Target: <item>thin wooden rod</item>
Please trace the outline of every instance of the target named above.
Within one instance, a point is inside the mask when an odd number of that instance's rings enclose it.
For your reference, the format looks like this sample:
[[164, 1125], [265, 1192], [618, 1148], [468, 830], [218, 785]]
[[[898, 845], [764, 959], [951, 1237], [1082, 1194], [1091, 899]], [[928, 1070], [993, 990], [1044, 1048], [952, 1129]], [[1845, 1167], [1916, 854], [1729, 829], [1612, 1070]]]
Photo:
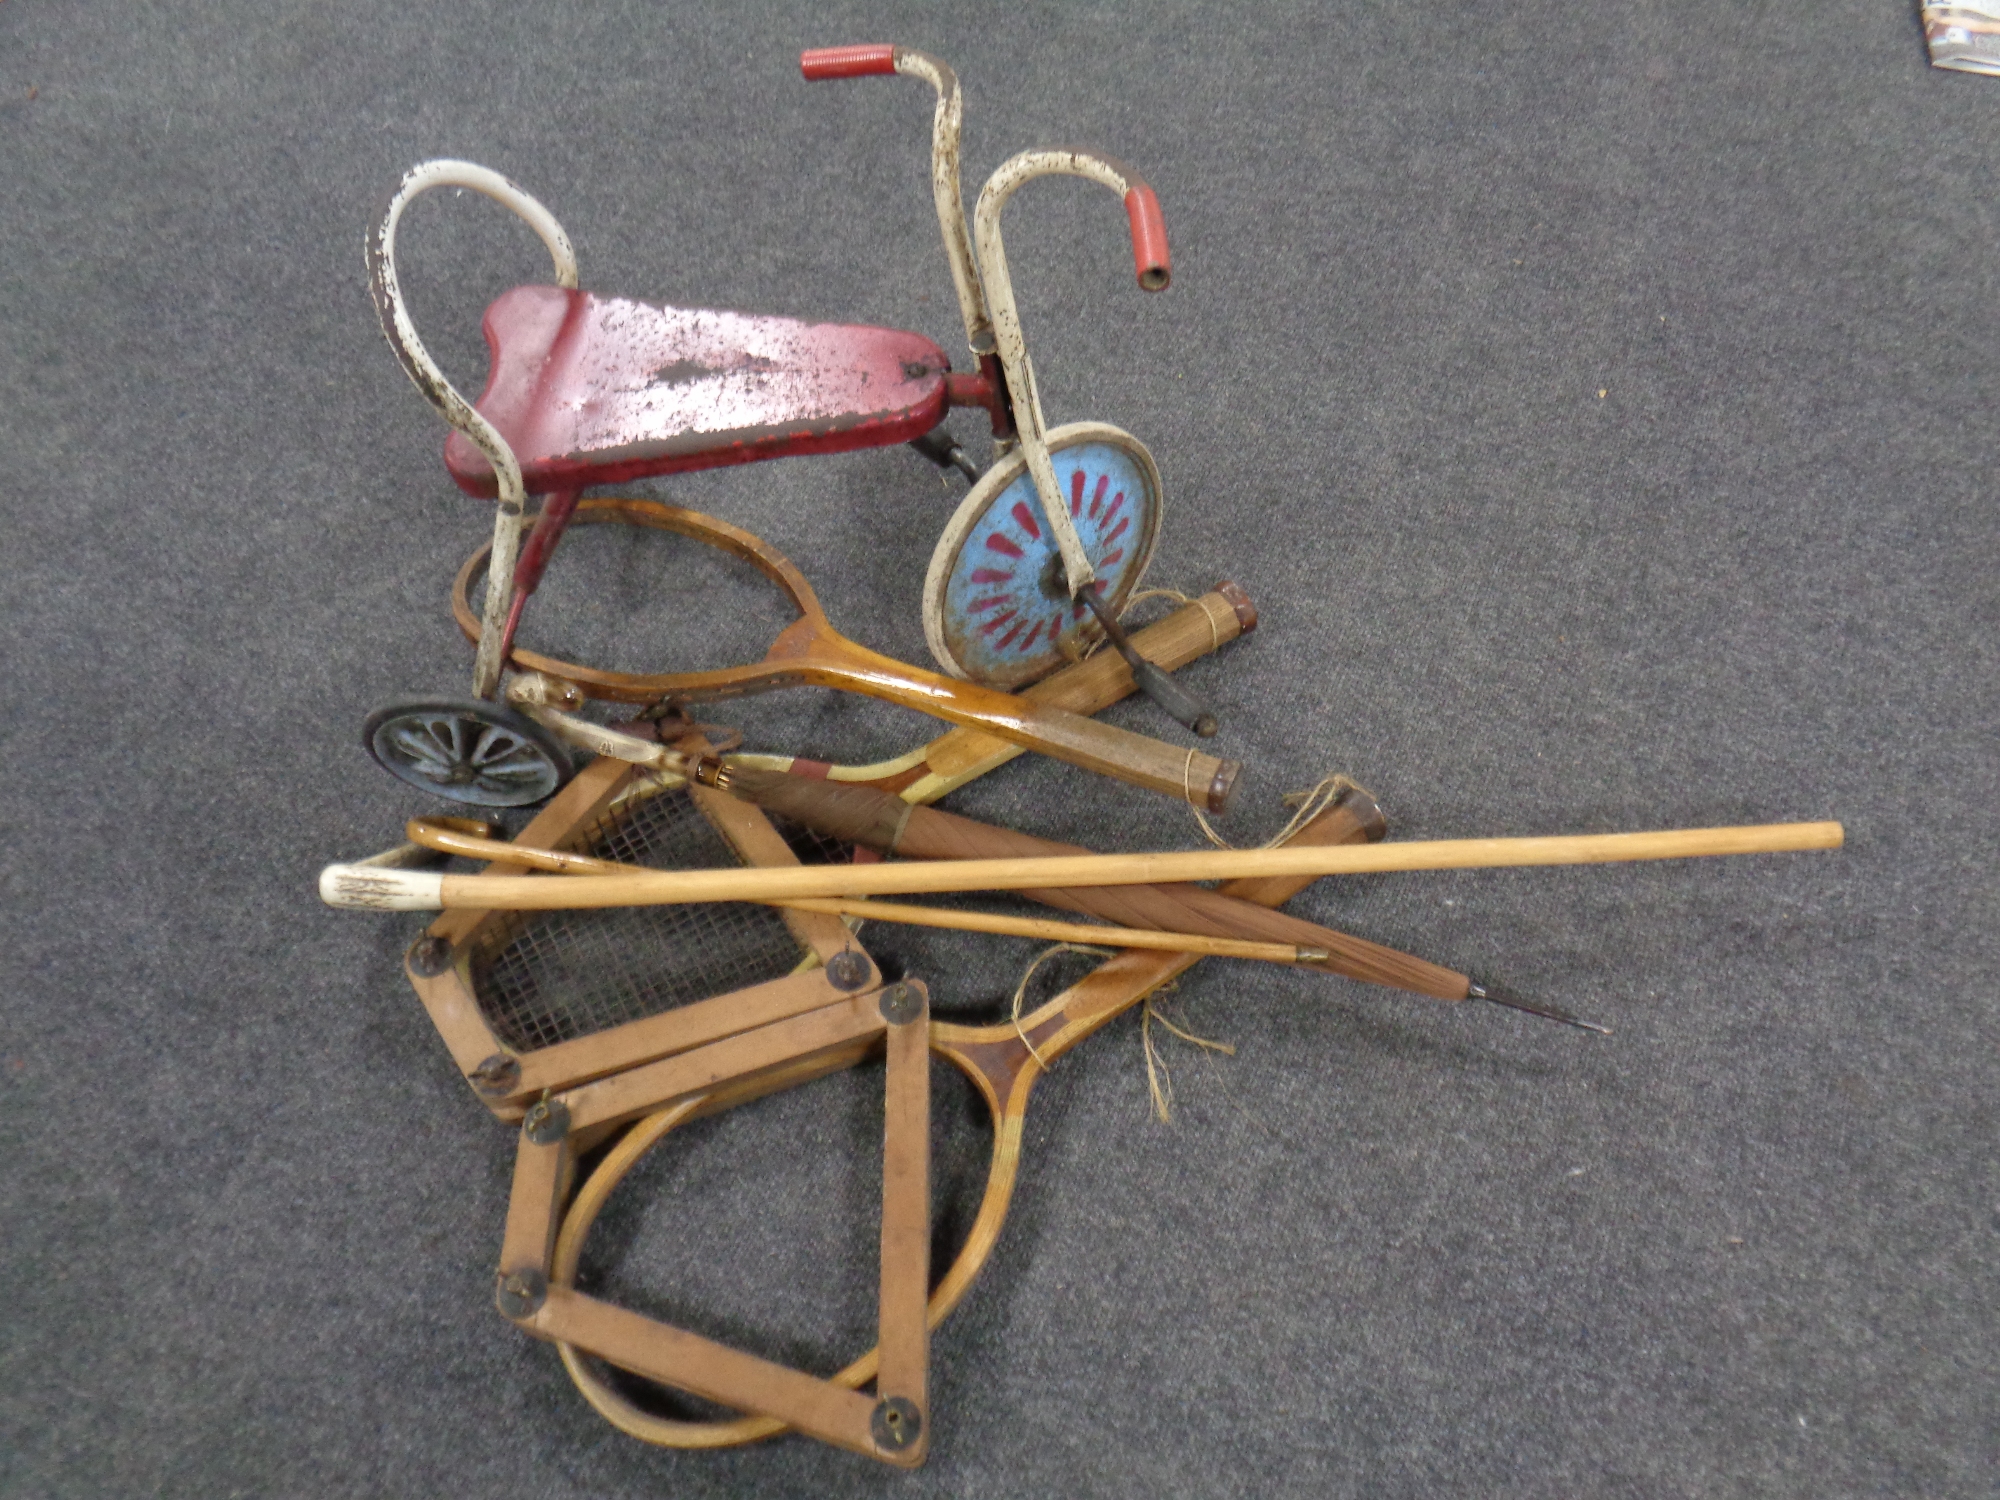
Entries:
[[1134, 948], [1281, 963], [1322, 963], [1329, 957], [1327, 950], [1282, 943], [1012, 916], [867, 900], [828, 898], [803, 898], [769, 902], [773, 906], [911, 925], [1016, 936], [1118, 948]]
[[1307, 875], [1587, 864], [1839, 848], [1844, 840], [1840, 823], [1821, 822], [1571, 836], [1399, 842], [1327, 848], [1181, 852], [839, 866], [591, 874], [556, 880], [535, 876], [456, 875], [335, 865], [322, 872], [321, 895], [331, 905], [356, 908], [551, 910], [712, 901], [760, 901], [978, 890], [999, 890]]
[[[847, 898], [800, 898], [762, 901], [770, 906], [910, 925], [1121, 948], [1133, 948], [1289, 964], [1326, 962], [1327, 949], [1288, 943], [974, 912]], [[412, 844], [427, 849], [486, 860], [505, 859], [515, 864], [583, 877], [641, 872], [644, 868], [577, 854], [493, 840], [460, 831], [441, 820], [411, 819], [405, 830]]]

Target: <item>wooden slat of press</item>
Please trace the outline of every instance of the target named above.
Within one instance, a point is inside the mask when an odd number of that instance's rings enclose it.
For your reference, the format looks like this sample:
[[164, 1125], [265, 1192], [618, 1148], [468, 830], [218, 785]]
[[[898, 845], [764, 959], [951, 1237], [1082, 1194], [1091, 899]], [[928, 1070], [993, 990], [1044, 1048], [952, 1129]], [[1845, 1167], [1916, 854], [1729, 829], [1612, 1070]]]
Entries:
[[510, 1097], [517, 1101], [537, 1097], [545, 1088], [565, 1089], [619, 1070], [697, 1048], [738, 1033], [827, 1006], [848, 997], [833, 986], [822, 968], [790, 975], [680, 1007], [520, 1056], [522, 1082]]
[[[504, 913], [462, 910], [443, 913], [425, 933], [451, 942], [456, 956], [453, 965], [438, 976], [422, 976], [406, 968], [406, 974], [462, 1074], [471, 1074], [484, 1060], [506, 1050], [485, 1019], [472, 988], [466, 955], [470, 942], [485, 923], [506, 917]], [[627, 784], [637, 768], [622, 762], [600, 757], [564, 786], [518, 836], [522, 844], [545, 847], [561, 842], [573, 830], [598, 816]], [[491, 873], [526, 873], [525, 867], [496, 863], [483, 867]]]
[[530, 1270], [547, 1275], [559, 1218], [559, 1204], [564, 1192], [569, 1144], [565, 1138], [543, 1146], [530, 1141], [524, 1130], [518, 1136], [518, 1147], [500, 1262], [501, 1273]]
[[614, 1122], [651, 1110], [690, 1093], [704, 1092], [770, 1068], [787, 1065], [884, 1029], [876, 990], [869, 990], [806, 1013], [745, 1032], [575, 1088], [563, 1096], [571, 1111], [572, 1129]]
[[740, 1411], [773, 1417], [818, 1439], [870, 1457], [891, 1457], [876, 1446], [869, 1429], [876, 1400], [789, 1368], [563, 1288], [552, 1288], [543, 1307], [522, 1325], [545, 1338], [567, 1342], [627, 1370]]
[[[879, 1341], [881, 1355], [877, 1386], [879, 1397], [903, 1397], [915, 1405], [924, 1424], [916, 1442], [897, 1456], [906, 1463], [920, 1462], [928, 1434], [927, 1376], [928, 1346], [926, 1311], [929, 1292], [929, 1081], [928, 996], [914, 1020], [888, 1026], [885, 1095]], [[906, 981], [909, 988], [923, 995], [920, 985]]]
[[[757, 866], [797, 866], [801, 862], [761, 809], [720, 791], [692, 783], [687, 789], [698, 810], [749, 864]], [[824, 963], [839, 952], [858, 949], [851, 931], [838, 916], [780, 909], [780, 915], [793, 935]]]

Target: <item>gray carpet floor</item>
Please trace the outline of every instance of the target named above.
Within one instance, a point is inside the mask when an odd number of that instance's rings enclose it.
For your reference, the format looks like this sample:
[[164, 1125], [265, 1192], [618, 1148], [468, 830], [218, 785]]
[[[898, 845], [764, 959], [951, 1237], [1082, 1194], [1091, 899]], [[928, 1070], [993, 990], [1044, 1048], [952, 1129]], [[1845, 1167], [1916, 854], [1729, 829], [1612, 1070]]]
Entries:
[[[2000, 1491], [1995, 1064], [2000, 576], [1995, 570], [1997, 81], [1927, 70], [1913, 4], [1105, 5], [6, 4], [0, 6], [0, 441], [5, 483], [0, 953], [0, 1492], [8, 1496], [1978, 1496]], [[1166, 1003], [1233, 1058], [1170, 1044], [1176, 1116], [1151, 1119], [1135, 1016], [1070, 1054], [1036, 1093], [1022, 1186], [992, 1267], [933, 1343], [933, 1454], [913, 1477], [793, 1437], [723, 1454], [663, 1452], [618, 1436], [491, 1304], [512, 1140], [467, 1090], [400, 974], [416, 921], [327, 911], [314, 896], [319, 866], [384, 847], [421, 803], [360, 750], [360, 720], [384, 699], [464, 688], [469, 657], [442, 612], [446, 586], [486, 522], [441, 471], [439, 424], [384, 347], [363, 283], [362, 234], [405, 166], [449, 154], [505, 170], [564, 220], [595, 290], [919, 329], [956, 352], [961, 339], [926, 189], [928, 98], [915, 82], [801, 83], [800, 47], [880, 39], [941, 53], [966, 83], [968, 185], [1023, 147], [1086, 141], [1132, 161], [1158, 188], [1175, 249], [1172, 290], [1138, 293], [1115, 204], [1085, 183], [1034, 184], [1009, 212], [1009, 245], [1050, 419], [1115, 421], [1153, 448], [1169, 497], [1155, 580], [1193, 590], [1234, 577], [1263, 610], [1258, 634], [1188, 671], [1249, 769], [1227, 832], [1246, 843], [1278, 828], [1282, 794], [1339, 770], [1375, 791], [1400, 838], [1843, 819], [1845, 851], [1703, 864], [1371, 877], [1317, 885], [1294, 908], [1609, 1024], [1613, 1038], [1294, 973], [1206, 963]], [[879, 1068], [699, 1125], [644, 1166], [609, 1214], [589, 1274], [630, 1304], [820, 1370], [870, 1341]], [[960, 487], [897, 448], [639, 485], [749, 527], [799, 561], [849, 635], [919, 662], [921, 576]], [[593, 537], [558, 560], [536, 629], [611, 666], [713, 665], [758, 649], [768, 625], [742, 582], [672, 548]], [[546, 272], [533, 237], [487, 203], [427, 200], [407, 221], [407, 274], [420, 325], [447, 368], [478, 387], [484, 302]], [[1173, 803], [1029, 757], [947, 805], [1106, 848], [1187, 847], [1198, 834]], [[727, 706], [755, 747], [854, 761], [898, 753], [928, 733], [915, 714], [813, 690]], [[875, 951], [931, 984], [940, 1016], [995, 1018], [1031, 949], [1012, 940], [873, 932]], [[986, 1138], [970, 1093], [937, 1070], [938, 1216], [948, 1241], [976, 1202]], [[1143, 703], [1113, 721], [1175, 736]]]

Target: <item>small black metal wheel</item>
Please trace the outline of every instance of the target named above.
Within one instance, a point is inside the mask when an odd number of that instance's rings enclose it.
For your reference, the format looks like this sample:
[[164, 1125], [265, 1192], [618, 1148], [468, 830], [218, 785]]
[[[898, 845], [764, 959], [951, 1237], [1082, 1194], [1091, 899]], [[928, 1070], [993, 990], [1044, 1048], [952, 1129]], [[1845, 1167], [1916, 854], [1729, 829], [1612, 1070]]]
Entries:
[[393, 703], [374, 712], [365, 723], [364, 744], [374, 758], [393, 775], [408, 784], [458, 802], [491, 807], [523, 807], [546, 799], [569, 778], [572, 768], [560, 742], [546, 730], [517, 711], [483, 700], [436, 699]]

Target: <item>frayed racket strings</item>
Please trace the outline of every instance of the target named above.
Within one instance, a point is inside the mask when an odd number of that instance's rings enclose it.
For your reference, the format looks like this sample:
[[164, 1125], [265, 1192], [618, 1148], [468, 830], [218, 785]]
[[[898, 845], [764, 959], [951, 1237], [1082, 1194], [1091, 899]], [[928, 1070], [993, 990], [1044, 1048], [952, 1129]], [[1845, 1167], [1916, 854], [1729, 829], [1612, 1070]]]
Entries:
[[[499, 926], [473, 951], [471, 976], [476, 1003], [495, 1033], [514, 1051], [534, 1051], [795, 972], [818, 961], [775, 909], [758, 903], [713, 903], [705, 916], [693, 905], [524, 913]], [[705, 818], [685, 790], [653, 782], [637, 786], [562, 844], [596, 858], [659, 869], [707, 868], [744, 862], [734, 848]], [[829, 862], [825, 841], [794, 825], [788, 840], [803, 862]]]
[[1173, 1092], [1171, 1071], [1163, 1056], [1159, 1055], [1150, 1033], [1155, 1018], [1165, 1030], [1185, 1043], [1206, 1050], [1234, 1057], [1236, 1049], [1232, 1044], [1200, 1037], [1176, 1025], [1156, 1004], [1157, 996], [1149, 996], [1142, 1005], [1140, 1033], [1149, 1091], [1155, 1118], [1161, 1123], [1170, 1123]]
[[1286, 793], [1281, 799], [1284, 805], [1294, 809], [1292, 817], [1273, 837], [1256, 846], [1240, 846], [1231, 843], [1218, 833], [1202, 811], [1191, 783], [1192, 768], [1197, 751], [1190, 749], [1183, 773], [1185, 799], [1201, 830], [1211, 844], [1219, 849], [1234, 850], [1246, 847], [1274, 850], [1289, 841], [1297, 831], [1336, 803], [1349, 790], [1373, 799], [1364, 786], [1342, 773], [1331, 773], [1309, 790]]

